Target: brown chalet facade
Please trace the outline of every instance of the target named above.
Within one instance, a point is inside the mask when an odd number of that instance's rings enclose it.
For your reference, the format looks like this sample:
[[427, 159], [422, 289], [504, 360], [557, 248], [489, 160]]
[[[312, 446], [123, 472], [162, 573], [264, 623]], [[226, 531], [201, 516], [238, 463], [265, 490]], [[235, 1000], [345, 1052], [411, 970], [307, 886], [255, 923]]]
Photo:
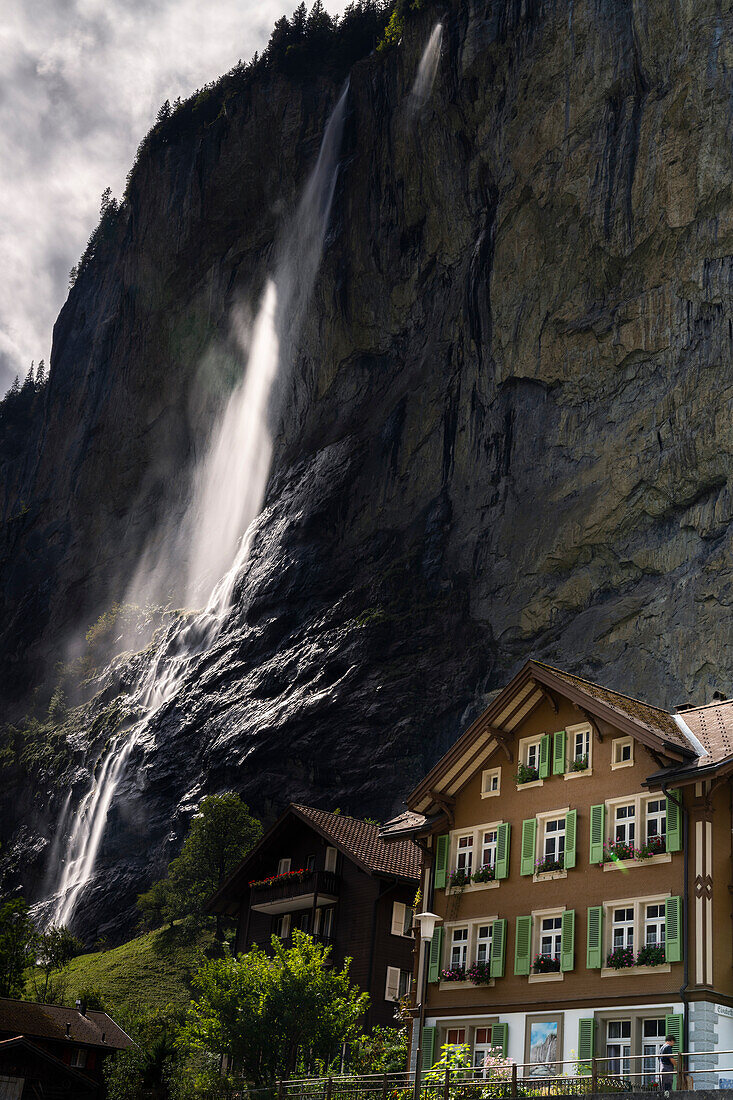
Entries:
[[78, 1001], [76, 1008], [0, 998], [0, 1096], [9, 1100], [27, 1100], [41, 1096], [49, 1100], [101, 1100], [106, 1095], [103, 1063], [118, 1052], [133, 1045], [132, 1039], [103, 1011], [85, 1009]]
[[[408, 811], [383, 827], [384, 838], [415, 838], [425, 846], [421, 884], [424, 909], [440, 916], [428, 950], [416, 950], [416, 999], [411, 1064], [430, 1067], [444, 1044], [468, 1043], [476, 1066], [493, 1047], [536, 1074], [573, 1073], [595, 1056], [610, 1074], [643, 1073], [646, 1085], [659, 1075], [657, 1055], [665, 1034], [674, 1034], [683, 1050], [733, 1050], [733, 700], [669, 713], [536, 661], [529, 661], [408, 797]], [[696, 1087], [733, 1087], [732, 1057], [694, 1063]]]
[[291, 805], [209, 901], [210, 911], [237, 918], [236, 952], [244, 952], [253, 944], [268, 948], [274, 934], [288, 944], [296, 927], [332, 947], [331, 960], [339, 968], [347, 956], [353, 959], [350, 970], [351, 979], [371, 996], [366, 1025], [394, 1025], [396, 1001], [410, 992], [413, 967], [412, 907], [419, 879], [420, 853], [410, 837], [387, 845], [380, 837], [378, 826], [358, 819], [305, 806]]

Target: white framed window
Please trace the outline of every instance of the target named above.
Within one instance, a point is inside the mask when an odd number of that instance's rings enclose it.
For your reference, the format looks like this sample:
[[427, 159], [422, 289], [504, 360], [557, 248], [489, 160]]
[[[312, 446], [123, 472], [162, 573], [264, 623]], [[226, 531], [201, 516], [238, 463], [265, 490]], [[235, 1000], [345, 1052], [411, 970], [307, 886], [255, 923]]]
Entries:
[[407, 996], [410, 992], [412, 980], [412, 972], [408, 970], [400, 970], [400, 978], [399, 993], [400, 999]]
[[634, 845], [636, 836], [636, 802], [632, 802], [614, 806], [613, 839], [615, 843]]
[[278, 938], [285, 939], [289, 936], [291, 925], [291, 913], [287, 913], [279, 916], [276, 921], [275, 932]]
[[615, 907], [612, 910], [612, 919], [611, 940], [612, 950], [627, 948], [634, 949], [634, 906]]
[[277, 874], [280, 875], [289, 872], [291, 868], [291, 858], [287, 857], [280, 859], [278, 865]]
[[385, 1000], [390, 1001], [396, 1001], [409, 994], [412, 975], [410, 971], [402, 970], [397, 967], [388, 966], [386, 969]]
[[407, 937], [411, 937], [414, 914], [414, 910], [409, 906], [404, 903], [394, 901], [392, 907], [391, 934]]
[[501, 778], [501, 767], [492, 769], [484, 770], [482, 774], [482, 787], [481, 792], [482, 798], [497, 796], [500, 794]]
[[527, 739], [520, 743], [522, 752], [522, 761], [527, 767], [539, 770], [541, 737]]
[[565, 831], [566, 819], [564, 815], [560, 817], [544, 818], [543, 843], [543, 858], [557, 862], [562, 866], [565, 847]]
[[495, 868], [496, 861], [497, 841], [498, 833], [496, 829], [482, 830], [481, 835], [481, 839], [480, 868]]
[[325, 937], [332, 938], [334, 923], [334, 907], [322, 909], [321, 934]]
[[475, 956], [478, 963], [486, 964], [490, 963], [492, 938], [493, 922], [492, 923], [479, 925], [476, 930], [476, 939]]
[[645, 904], [644, 923], [644, 942], [646, 946], [663, 946], [665, 941], [665, 904], [661, 902]]
[[650, 1086], [659, 1079], [659, 1068], [658, 1055], [665, 1038], [666, 1026], [666, 1017], [660, 1017], [643, 1019], [642, 1024], [642, 1053], [643, 1059], [642, 1070], [644, 1074], [643, 1085]]
[[337, 867], [338, 852], [335, 847], [328, 846], [326, 849], [324, 867], [325, 871], [330, 872], [335, 872]]
[[473, 1062], [473, 1068], [483, 1070], [486, 1059], [493, 1049], [492, 1044], [492, 1029], [490, 1025], [486, 1027], [476, 1027], [474, 1035]]
[[465, 969], [467, 963], [467, 959], [469, 936], [469, 928], [465, 927], [456, 927], [452, 929], [450, 952], [450, 969]]
[[466, 1031], [465, 1026], [461, 1028], [447, 1028], [445, 1034], [445, 1045], [452, 1046], [456, 1046], [466, 1043]]
[[560, 959], [562, 942], [562, 915], [546, 917], [541, 917], [539, 925], [538, 948], [540, 954], [556, 959]]
[[606, 1054], [607, 1060], [604, 1073], [614, 1076], [627, 1076], [630, 1071], [631, 1045], [631, 1019], [621, 1019], [607, 1021], [607, 1031]]
[[461, 871], [470, 876], [473, 864], [474, 834], [458, 836], [456, 843], [456, 854], [455, 871]]
[[615, 738], [612, 743], [612, 752], [611, 765], [612, 769], [633, 766], [634, 760], [634, 742], [632, 737]]
[[590, 754], [590, 736], [591, 732], [589, 727], [582, 727], [570, 733], [570, 763], [586, 761], [589, 762]]
[[646, 838], [647, 842], [655, 840], [657, 838], [661, 838], [666, 842], [666, 797], [649, 799], [646, 804]]
[[87, 1061], [87, 1051], [84, 1049], [77, 1049], [72, 1052], [71, 1066], [82, 1068], [86, 1067]]

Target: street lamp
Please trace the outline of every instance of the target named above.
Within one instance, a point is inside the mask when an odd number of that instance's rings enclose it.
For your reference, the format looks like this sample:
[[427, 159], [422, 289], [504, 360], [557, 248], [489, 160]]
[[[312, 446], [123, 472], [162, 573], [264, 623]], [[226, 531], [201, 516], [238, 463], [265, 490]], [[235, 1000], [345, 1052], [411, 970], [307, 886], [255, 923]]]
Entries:
[[425, 1005], [427, 993], [428, 963], [428, 955], [436, 924], [443, 919], [438, 915], [427, 910], [419, 914], [415, 914], [415, 921], [419, 924], [420, 930], [421, 955], [419, 960], [418, 975], [418, 986], [420, 993], [419, 1015], [413, 1096], [414, 1100], [419, 1100], [420, 1088], [423, 1027], [425, 1016]]

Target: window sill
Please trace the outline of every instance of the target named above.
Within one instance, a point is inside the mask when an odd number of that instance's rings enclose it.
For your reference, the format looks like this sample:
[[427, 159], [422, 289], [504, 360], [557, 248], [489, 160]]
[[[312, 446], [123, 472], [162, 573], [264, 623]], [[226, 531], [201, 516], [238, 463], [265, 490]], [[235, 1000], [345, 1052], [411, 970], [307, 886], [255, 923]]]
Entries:
[[565, 773], [564, 777], [565, 781], [593, 775], [593, 770], [591, 766], [581, 771], [572, 771]]
[[484, 799], [492, 797], [498, 797], [501, 793], [499, 789], [495, 791], [485, 792], [481, 791], [481, 798]]
[[628, 761], [623, 761], [611, 763], [611, 770], [617, 770], [623, 768], [633, 767], [634, 763], [633, 759]]
[[655, 966], [637, 966], [617, 969], [613, 968], [605, 967], [601, 969], [601, 978], [627, 975], [644, 975], [658, 973], [669, 973], [671, 970], [671, 965], [668, 963]]
[[481, 890], [497, 888], [500, 886], [501, 880], [493, 880], [488, 882], [480, 882], [468, 884], [463, 887], [446, 887], [445, 892], [446, 896], [451, 896], [455, 894], [470, 892], [477, 892]]
[[567, 877], [567, 870], [554, 870], [533, 875], [533, 882], [539, 882], [547, 880], [559, 879], [563, 879]]
[[539, 779], [537, 780], [528, 782], [520, 784], [516, 784], [517, 791], [533, 788], [541, 787], [544, 783], [544, 779]]
[[603, 864], [603, 871], [622, 870], [671, 862], [672, 858], [672, 854], [668, 852], [643, 860], [624, 860], [607, 862]]
[[438, 987], [440, 991], [455, 989], [464, 990], [473, 988], [478, 989], [482, 987], [493, 987], [495, 984], [495, 979], [491, 978], [488, 982], [482, 982], [477, 985], [468, 980], [460, 982], [441, 981]]
[[528, 980], [529, 984], [562, 981], [564, 978], [564, 974], [562, 971], [538, 974], [530, 974]]

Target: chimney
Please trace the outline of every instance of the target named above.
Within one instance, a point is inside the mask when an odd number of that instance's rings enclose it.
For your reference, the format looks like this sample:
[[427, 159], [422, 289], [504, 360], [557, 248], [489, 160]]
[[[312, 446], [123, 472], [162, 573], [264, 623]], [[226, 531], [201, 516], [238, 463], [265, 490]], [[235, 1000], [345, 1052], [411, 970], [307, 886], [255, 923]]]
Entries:
[[87, 1000], [85, 996], [79, 1004], [79, 1009], [82, 1015], [86, 1017], [87, 1011]]

